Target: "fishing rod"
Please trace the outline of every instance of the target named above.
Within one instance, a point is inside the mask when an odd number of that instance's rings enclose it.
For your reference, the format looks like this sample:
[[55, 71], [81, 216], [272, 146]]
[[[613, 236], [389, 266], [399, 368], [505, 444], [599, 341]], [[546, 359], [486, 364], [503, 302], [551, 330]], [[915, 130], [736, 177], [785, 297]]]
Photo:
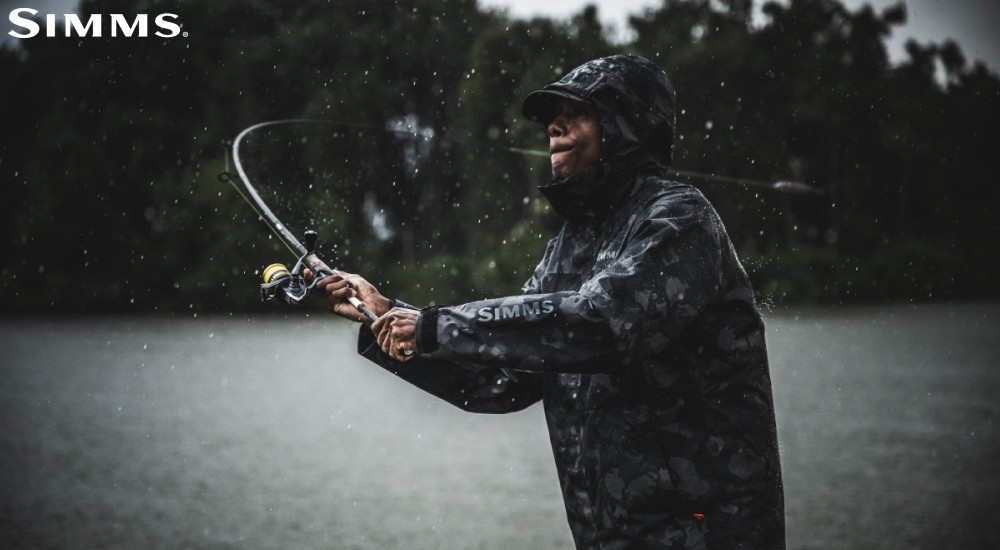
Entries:
[[[270, 126], [300, 123], [326, 123], [357, 127], [363, 125], [306, 119], [282, 119], [258, 123], [241, 131], [233, 141], [231, 152], [236, 173], [247, 193], [241, 191], [228, 170], [228, 157], [226, 170], [218, 176], [220, 180], [231, 185], [291, 252], [299, 257], [290, 271], [284, 263], [273, 263], [262, 270], [263, 283], [260, 287], [262, 301], [280, 301], [290, 305], [297, 305], [307, 298], [320, 279], [335, 273], [315, 252], [319, 234], [311, 229], [304, 232], [301, 242], [269, 207], [257, 191], [243, 167], [240, 155], [240, 146], [247, 135], [259, 129]], [[379, 317], [354, 296], [345, 299], [362, 314], [368, 322], [375, 322]], [[306, 267], [314, 273], [312, 280], [307, 280], [304, 274]]]
[[[281, 125], [300, 124], [321, 124], [360, 129], [387, 132], [414, 137], [421, 136], [421, 131], [405, 130], [399, 127], [380, 127], [372, 125], [329, 120], [298, 118], [288, 118], [261, 122], [247, 127], [236, 136], [226, 157], [226, 170], [219, 174], [220, 181], [230, 184], [279, 240], [297, 259], [292, 269], [281, 263], [270, 264], [262, 271], [263, 283], [260, 287], [262, 301], [278, 301], [295, 306], [306, 299], [321, 278], [334, 274], [333, 270], [316, 254], [317, 232], [311, 229], [304, 232], [301, 240], [278, 218], [258, 192], [244, 168], [240, 151], [241, 146], [248, 135], [263, 128]], [[770, 182], [675, 169], [671, 168], [670, 172], [676, 175], [716, 183], [731, 184], [790, 194], [822, 194], [821, 190], [799, 182], [785, 181]], [[378, 317], [357, 298], [351, 297], [347, 299], [369, 322], [375, 322]], [[549, 151], [509, 146], [507, 151], [533, 157], [549, 157]], [[231, 154], [236, 174], [230, 174], [228, 164], [228, 154]], [[308, 267], [316, 276], [310, 280], [305, 279], [304, 273]], [[236, 182], [237, 178], [243, 185], [243, 190]]]

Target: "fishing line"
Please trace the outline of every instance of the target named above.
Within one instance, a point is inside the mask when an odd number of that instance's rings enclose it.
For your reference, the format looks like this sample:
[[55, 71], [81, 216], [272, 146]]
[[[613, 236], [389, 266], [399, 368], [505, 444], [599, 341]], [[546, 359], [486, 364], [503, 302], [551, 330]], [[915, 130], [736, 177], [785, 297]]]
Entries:
[[[701, 173], [697, 172], [677, 169], [670, 167], [667, 172], [682, 177], [700, 179], [707, 182], [737, 184], [777, 192], [799, 194], [823, 194], [820, 190], [800, 182], [788, 181], [767, 182], [752, 179]], [[550, 152], [543, 150], [516, 147], [510, 146], [509, 151], [533, 157], [550, 157]]]
[[296, 250], [298, 254], [304, 254], [308, 251], [302, 244], [284, 225], [270, 209], [257, 192], [243, 168], [239, 153], [240, 146], [245, 136], [258, 129], [281, 124], [313, 122], [307, 119], [282, 119], [280, 120], [266, 121], [248, 127], [238, 134], [233, 143], [232, 150], [233, 160], [235, 168], [250, 195], [260, 208], [263, 218], [269, 222], [273, 229], [282, 235], [285, 242]]
[[227, 151], [226, 158], [226, 170], [218, 175], [219, 180], [230, 185], [257, 215], [259, 219], [263, 221], [268, 228], [278, 239], [293, 255], [297, 253], [295, 249], [288, 243], [284, 239], [283, 235], [272, 227], [265, 216], [256, 206], [250, 198], [246, 196], [234, 181], [228, 167], [229, 159], [229, 155]]
[[[270, 209], [260, 196], [244, 169], [240, 154], [240, 147], [245, 137], [256, 130], [271, 126], [293, 124], [322, 124], [385, 132], [411, 136], [418, 136], [418, 132], [387, 128], [382, 128], [369, 124], [317, 119], [294, 118], [265, 121], [249, 126], [239, 133], [232, 143], [232, 155], [234, 166], [239, 177], [244, 184], [249, 197], [240, 191], [241, 195], [254, 209], [267, 224], [272, 231], [293, 253], [303, 254], [307, 252], [306, 247], [291, 232]], [[230, 183], [239, 191], [238, 187], [230, 179]]]
[[[292, 254], [300, 257], [291, 272], [282, 264], [272, 264], [263, 270], [264, 284], [260, 287], [262, 300], [277, 299], [292, 305], [297, 304], [304, 300], [322, 277], [333, 274], [333, 270], [314, 253], [318, 234], [312, 230], [305, 231], [303, 238], [307, 245], [302, 244], [269, 208], [255, 188], [243, 167], [240, 156], [240, 145], [246, 136], [257, 129], [282, 124], [309, 123], [334, 124], [350, 127], [372, 129], [372, 126], [340, 122], [308, 119], [279, 119], [255, 124], [241, 131], [234, 140], [232, 147], [233, 162], [237, 174], [245, 186], [247, 194], [243, 193], [237, 186], [228, 170], [228, 155], [226, 155], [226, 171], [218, 175], [219, 179], [229, 183], [267, 225]], [[368, 322], [375, 322], [378, 318], [365, 304], [355, 297], [350, 296], [344, 299], [358, 310]], [[306, 269], [311, 270], [316, 276], [311, 282], [305, 281], [303, 273]], [[401, 350], [405, 355], [407, 351], [412, 354], [412, 350]]]
[[[420, 136], [419, 132], [352, 122], [302, 118], [289, 118], [261, 122], [250, 126], [241, 131], [233, 141], [231, 152], [235, 169], [246, 190], [245, 194], [234, 181], [229, 172], [229, 155], [226, 156], [226, 170], [220, 177], [236, 190], [243, 200], [248, 203], [260, 219], [264, 220], [274, 235], [294, 254], [306, 254], [306, 248], [271, 210], [258, 193], [244, 169], [240, 153], [240, 147], [246, 137], [254, 131], [271, 126], [295, 124], [319, 124], [378, 131], [410, 136]], [[708, 174], [670, 168], [669, 172], [677, 176], [698, 179], [705, 181], [739, 185], [783, 193], [806, 194], [821, 194], [822, 191], [799, 182], [781, 181], [771, 183], [752, 179]], [[549, 151], [510, 146], [506, 149], [511, 152], [533, 157], [549, 157]]]
[[772, 191], [788, 193], [809, 194], [818, 194], [823, 192], [818, 189], [814, 188], [803, 183], [783, 180], [774, 182], [766, 182], [758, 180], [712, 174], [706, 174], [690, 171], [681, 170], [669, 168], [670, 173], [683, 177], [701, 179], [710, 182], [727, 183], [757, 188]]

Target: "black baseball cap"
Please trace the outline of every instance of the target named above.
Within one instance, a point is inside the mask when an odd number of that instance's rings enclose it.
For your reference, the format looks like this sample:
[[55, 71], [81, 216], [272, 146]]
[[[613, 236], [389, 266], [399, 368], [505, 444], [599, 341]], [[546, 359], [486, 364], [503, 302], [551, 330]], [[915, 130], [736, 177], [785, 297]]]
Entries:
[[561, 99], [567, 99], [584, 102], [588, 101], [579, 95], [566, 90], [557, 88], [557, 84], [552, 84], [542, 89], [531, 92], [526, 96], [522, 102], [522, 114], [529, 120], [543, 124], [547, 124], [556, 116], [555, 107], [557, 102]]

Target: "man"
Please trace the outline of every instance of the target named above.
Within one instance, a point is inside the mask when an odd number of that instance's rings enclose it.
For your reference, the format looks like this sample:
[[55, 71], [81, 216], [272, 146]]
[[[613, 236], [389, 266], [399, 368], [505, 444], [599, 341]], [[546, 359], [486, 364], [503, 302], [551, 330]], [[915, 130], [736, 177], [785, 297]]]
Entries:
[[783, 498], [764, 330], [749, 282], [716, 212], [696, 189], [663, 179], [672, 154], [675, 93], [665, 74], [646, 58], [616, 55], [591, 61], [524, 99], [522, 110], [528, 119], [547, 125], [554, 181], [539, 188], [566, 221], [524, 288], [524, 295], [419, 310], [390, 301], [359, 276], [341, 273], [321, 281], [334, 313], [357, 320], [360, 315], [342, 300], [356, 296], [382, 317], [371, 328], [361, 327], [359, 353], [413, 384], [468, 411], [496, 413], [518, 411], [542, 399], [571, 529], [578, 548], [769, 549], [784, 548]]

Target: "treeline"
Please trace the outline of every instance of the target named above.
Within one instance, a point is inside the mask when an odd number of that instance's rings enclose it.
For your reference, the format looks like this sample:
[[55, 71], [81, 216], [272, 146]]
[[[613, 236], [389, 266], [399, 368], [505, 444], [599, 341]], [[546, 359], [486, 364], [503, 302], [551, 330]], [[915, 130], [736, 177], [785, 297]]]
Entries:
[[[764, 4], [765, 24], [750, 24], [751, 0], [672, 0], [631, 18], [627, 42], [613, 42], [590, 6], [568, 20], [520, 20], [483, 9], [473, 0], [400, 0], [387, 7], [364, 1], [219, 0], [211, 3], [83, 0], [81, 13], [177, 13], [186, 36], [174, 38], [33, 38], [0, 49], [4, 122], [0, 129], [1, 222], [4, 235], [0, 293], [4, 312], [229, 311], [256, 307], [259, 270], [265, 263], [292, 259], [232, 189], [219, 182], [233, 137], [246, 126], [270, 119], [309, 118], [404, 129], [425, 137], [420, 143], [373, 137], [372, 149], [351, 153], [365, 177], [309, 201], [331, 211], [316, 222], [324, 232], [324, 254], [411, 302], [440, 303], [517, 292], [558, 223], [534, 188], [547, 175], [545, 160], [510, 152], [510, 147], [545, 147], [541, 128], [520, 119], [520, 98], [584, 61], [613, 52], [637, 53], [653, 59], [667, 71], [678, 88], [677, 169], [764, 181], [793, 180], [818, 188], [819, 195], [791, 195], [743, 185], [697, 181], [717, 206], [765, 303], [997, 298], [998, 217], [991, 211], [1000, 199], [993, 159], [1000, 148], [1000, 79], [980, 64], [970, 65], [955, 44], [908, 44], [908, 61], [890, 66], [884, 42], [905, 19], [905, 8], [848, 10], [835, 0]], [[312, 127], [308, 146], [276, 131], [274, 142], [291, 144], [330, 166], [318, 170], [285, 151], [258, 146], [261, 177], [300, 182], [318, 173], [336, 179], [345, 147], [323, 147]]]

